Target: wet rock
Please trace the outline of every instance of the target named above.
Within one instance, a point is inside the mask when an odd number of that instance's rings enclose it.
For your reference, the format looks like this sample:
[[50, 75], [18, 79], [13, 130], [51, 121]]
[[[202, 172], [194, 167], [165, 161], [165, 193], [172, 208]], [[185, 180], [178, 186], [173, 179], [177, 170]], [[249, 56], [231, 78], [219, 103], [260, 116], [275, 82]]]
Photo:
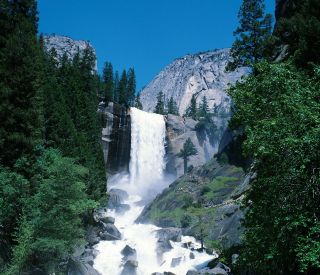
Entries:
[[186, 275], [197, 275], [200, 273], [198, 272], [193, 270], [189, 270]]
[[102, 131], [102, 142], [104, 155], [104, 159], [106, 164], [106, 169], [108, 173], [113, 175], [121, 172], [129, 170], [130, 152], [131, 146], [131, 120], [129, 110], [125, 107], [119, 104], [110, 102], [107, 106], [102, 106], [99, 108], [99, 112], [102, 118], [103, 123], [104, 123]]
[[88, 256], [86, 257], [82, 257], [81, 260], [83, 262], [86, 264], [90, 264], [88, 265], [93, 266], [94, 262], [94, 257], [92, 256]]
[[120, 189], [113, 188], [109, 190], [109, 194], [115, 194], [122, 200], [120, 201], [124, 201], [127, 200], [129, 196], [127, 192], [121, 189]]
[[101, 233], [101, 228], [94, 226], [89, 226], [89, 227], [86, 234], [86, 239], [91, 247], [97, 244], [100, 240], [99, 234]]
[[239, 257], [239, 254], [233, 254], [232, 257], [232, 264], [236, 264], [237, 261]]
[[118, 237], [108, 233], [109, 232], [101, 232], [100, 235], [99, 235], [102, 240], [109, 241], [119, 240], [122, 239]]
[[190, 252], [189, 257], [191, 259], [195, 259], [195, 256], [193, 252]]
[[181, 240], [181, 236], [182, 234], [181, 229], [177, 228], [170, 227], [168, 228], [163, 228], [156, 231], [156, 235], [160, 242], [161, 241], [168, 241], [170, 240], [176, 242], [180, 242]]
[[136, 249], [129, 247], [131, 246], [126, 245], [121, 252], [121, 253], [124, 257], [125, 259], [136, 260], [137, 252], [136, 254]]
[[164, 275], [177, 275], [175, 273], [169, 272], [164, 272]]
[[215, 269], [216, 268], [220, 268], [224, 270], [228, 273], [231, 272], [231, 269], [227, 266], [224, 264], [220, 262], [216, 265]]
[[110, 223], [110, 224], [114, 224], [115, 222], [115, 218], [113, 217], [107, 216], [102, 219], [100, 220], [103, 222], [107, 224]]
[[121, 275], [134, 275], [136, 274], [136, 270], [138, 266], [138, 262], [134, 260], [128, 260], [125, 264], [121, 273]]
[[100, 275], [93, 267], [88, 264], [84, 263], [74, 259], [75, 258], [71, 258], [68, 262], [68, 268], [67, 266], [68, 271], [67, 274], [70, 275]]
[[79, 258], [85, 251], [85, 246], [83, 245], [79, 246], [77, 246], [74, 250], [73, 254], [71, 255], [75, 258]]
[[181, 229], [177, 228], [163, 228], [161, 229], [156, 231], [156, 236], [158, 239], [157, 247], [157, 251], [158, 255], [161, 255], [166, 252], [173, 248], [172, 247], [170, 243], [170, 241], [178, 242], [181, 241]]
[[118, 230], [114, 224], [103, 224], [104, 230], [111, 235], [116, 237], [117, 239], [121, 239], [121, 234], [119, 230]]
[[118, 205], [115, 209], [118, 214], [120, 214], [125, 213], [125, 212], [130, 210], [130, 206], [127, 204], [122, 204]]
[[175, 267], [179, 265], [181, 262], [182, 258], [180, 257], [176, 258], [173, 258], [171, 262], [171, 267]]
[[206, 275], [228, 275], [228, 274], [224, 269], [217, 267], [215, 268], [214, 268], [210, 270], [201, 271], [200, 273], [197, 274]]
[[163, 275], [163, 273], [155, 272], [150, 275]]

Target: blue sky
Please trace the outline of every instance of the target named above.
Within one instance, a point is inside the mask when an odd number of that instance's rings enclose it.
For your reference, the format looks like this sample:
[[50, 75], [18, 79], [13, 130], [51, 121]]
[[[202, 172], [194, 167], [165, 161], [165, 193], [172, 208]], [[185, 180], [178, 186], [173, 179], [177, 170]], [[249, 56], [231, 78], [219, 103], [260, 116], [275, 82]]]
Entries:
[[[38, 0], [40, 16], [39, 31], [48, 35], [53, 33], [70, 36], [75, 39], [89, 40], [96, 49], [100, 72], [105, 61], [111, 61], [115, 69], [120, 71], [125, 68], [134, 67], [136, 72], [138, 89], [146, 85], [160, 70], [174, 59], [183, 55], [218, 48], [230, 47], [233, 41], [233, 32], [238, 24], [237, 15], [242, 0]], [[274, 14], [274, 0], [266, 0], [267, 11]]]

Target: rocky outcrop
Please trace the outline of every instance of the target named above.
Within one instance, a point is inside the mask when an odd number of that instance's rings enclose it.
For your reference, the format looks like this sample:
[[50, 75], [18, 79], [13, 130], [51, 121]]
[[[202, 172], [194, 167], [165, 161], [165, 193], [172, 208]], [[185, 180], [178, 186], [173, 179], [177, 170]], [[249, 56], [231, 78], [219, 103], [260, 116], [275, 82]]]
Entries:
[[102, 139], [104, 156], [106, 167], [107, 172], [110, 174], [114, 174], [119, 173], [124, 171], [128, 171], [129, 167], [130, 156], [131, 142], [131, 123], [129, 110], [123, 106], [115, 103], [110, 103], [106, 105], [102, 102], [99, 106], [99, 111], [102, 116], [104, 126], [102, 130]]
[[181, 227], [183, 235], [192, 235], [199, 239], [203, 238], [208, 246], [215, 246], [227, 248], [240, 243], [240, 236], [242, 232], [241, 220], [244, 214], [240, 206], [242, 201], [244, 192], [248, 189], [252, 175], [245, 176], [242, 168], [226, 164], [219, 164], [216, 160], [212, 160], [206, 164], [193, 170], [180, 178], [173, 183], [159, 195], [156, 198], [152, 203], [146, 206], [139, 218], [137, 222], [149, 222], [162, 227], [169, 226]]
[[198, 151], [197, 155], [190, 157], [188, 162], [188, 166], [195, 167], [201, 166], [211, 159], [218, 151], [219, 145], [224, 132], [227, 128], [229, 117], [217, 118], [213, 122], [216, 126], [216, 130], [212, 133], [197, 129], [197, 124], [198, 122], [190, 118], [186, 118], [169, 114], [166, 117], [167, 141], [166, 160], [167, 158], [167, 172], [176, 176], [177, 177], [182, 176], [184, 172], [183, 164], [183, 160], [177, 157], [177, 155], [182, 148], [185, 141], [190, 138]]
[[[66, 54], [69, 59], [73, 59], [77, 53], [79, 53], [81, 57], [87, 48], [90, 48], [95, 56], [96, 56], [96, 54], [95, 50], [91, 44], [87, 41], [81, 40], [75, 40], [71, 38], [66, 36], [56, 35], [45, 35], [43, 38], [45, 47], [48, 52], [49, 52], [54, 48], [56, 52], [57, 56], [57, 61], [58, 61]], [[97, 71], [97, 61], [93, 69]]]
[[222, 110], [226, 113], [229, 113], [230, 107], [230, 98], [225, 92], [228, 85], [234, 83], [247, 73], [247, 69], [241, 68], [234, 72], [226, 72], [225, 68], [230, 58], [229, 48], [228, 49], [216, 50], [195, 54], [190, 54], [175, 60], [161, 71], [142, 92], [140, 97], [144, 110], [149, 111], [153, 111], [157, 102], [157, 95], [161, 90], [164, 94], [166, 99], [173, 97], [177, 104], [179, 109], [179, 114], [183, 115], [190, 103], [192, 95], [195, 95], [198, 103], [199, 103], [205, 95], [208, 99], [209, 109], [216, 107]]

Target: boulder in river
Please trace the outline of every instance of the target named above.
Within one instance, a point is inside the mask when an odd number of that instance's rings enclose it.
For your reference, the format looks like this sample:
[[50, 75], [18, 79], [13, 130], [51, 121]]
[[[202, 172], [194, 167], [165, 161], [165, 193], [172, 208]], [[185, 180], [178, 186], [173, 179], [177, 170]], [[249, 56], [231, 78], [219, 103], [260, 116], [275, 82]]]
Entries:
[[178, 258], [172, 258], [171, 265], [171, 267], [175, 267], [179, 265], [181, 262], [182, 258], [180, 257], [176, 257]]
[[137, 254], [136, 249], [132, 248], [128, 245], [127, 245], [122, 249], [121, 253], [124, 257], [125, 259], [130, 260], [128, 259], [132, 260], [136, 260], [136, 258]]
[[138, 266], [138, 262], [134, 260], [129, 260], [124, 264], [123, 271], [122, 269], [121, 275], [134, 275], [136, 274], [136, 270]]
[[171, 246], [170, 241], [178, 242], [181, 241], [181, 229], [177, 228], [163, 228], [156, 231], [156, 236], [158, 239], [157, 248], [157, 252], [159, 256], [162, 256], [162, 254], [172, 249], [172, 244]]
[[121, 234], [119, 230], [118, 230], [114, 224], [107, 223], [109, 224], [103, 224], [104, 231], [105, 231], [110, 234], [114, 236], [119, 239], [121, 239]]

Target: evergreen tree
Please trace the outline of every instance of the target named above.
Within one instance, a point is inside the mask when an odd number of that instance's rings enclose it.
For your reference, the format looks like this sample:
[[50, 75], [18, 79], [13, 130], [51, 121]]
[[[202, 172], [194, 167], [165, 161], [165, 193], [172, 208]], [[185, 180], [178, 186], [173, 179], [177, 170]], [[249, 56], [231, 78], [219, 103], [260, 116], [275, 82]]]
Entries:
[[0, 35], [0, 118], [1, 122], [0, 127], [0, 163], [4, 165], [13, 165], [18, 158], [23, 154], [30, 154], [35, 144], [41, 142], [42, 136], [41, 113], [43, 109], [41, 106], [42, 98], [39, 73], [41, 70], [41, 52], [37, 37], [37, 14], [35, 1], [30, 0], [28, 1], [1, 1], [0, 12], [0, 22], [1, 26]]
[[115, 72], [114, 81], [114, 102], [118, 103], [119, 101], [120, 96], [119, 93], [119, 75], [118, 71]]
[[195, 121], [197, 118], [197, 106], [196, 97], [193, 93], [191, 100], [190, 105], [187, 109], [185, 115], [186, 117], [190, 117], [194, 119]]
[[127, 95], [127, 74], [126, 70], [123, 70], [119, 83], [118, 89], [119, 99], [119, 104], [125, 105], [128, 106]]
[[165, 102], [164, 95], [162, 91], [161, 90], [158, 94], [157, 99], [157, 103], [155, 107], [154, 112], [155, 113], [163, 115], [165, 114]]
[[128, 71], [127, 75], [128, 77], [127, 88], [126, 97], [126, 101], [129, 106], [134, 106], [136, 94], [136, 81], [135, 72], [133, 68], [130, 68]]
[[189, 137], [183, 145], [183, 147], [177, 155], [179, 157], [183, 159], [184, 163], [184, 173], [186, 173], [188, 169], [188, 167], [187, 163], [189, 159], [190, 155], [191, 156], [197, 155], [197, 150], [192, 142], [190, 138]]
[[143, 106], [140, 100], [140, 94], [139, 92], [135, 99], [135, 103], [134, 107], [138, 109], [143, 110]]
[[265, 7], [264, 0], [243, 0], [238, 16], [240, 23], [240, 25], [234, 33], [236, 40], [232, 46], [231, 51], [231, 56], [233, 60], [227, 65], [227, 70], [234, 70], [239, 67], [244, 66], [249, 66], [263, 59], [266, 48], [266, 43], [271, 36], [272, 26], [272, 16], [269, 14], [265, 15], [264, 11]]
[[203, 118], [207, 118], [209, 114], [209, 108], [206, 96], [205, 95], [202, 99], [202, 101], [199, 105], [198, 112], [198, 116]]
[[105, 102], [109, 102], [114, 100], [114, 83], [113, 68], [112, 64], [110, 62], [106, 62], [103, 71], [103, 75], [104, 93], [104, 98]]
[[168, 114], [179, 115], [179, 113], [177, 105], [173, 98], [174, 97], [170, 97], [170, 99], [167, 104], [167, 112]]

